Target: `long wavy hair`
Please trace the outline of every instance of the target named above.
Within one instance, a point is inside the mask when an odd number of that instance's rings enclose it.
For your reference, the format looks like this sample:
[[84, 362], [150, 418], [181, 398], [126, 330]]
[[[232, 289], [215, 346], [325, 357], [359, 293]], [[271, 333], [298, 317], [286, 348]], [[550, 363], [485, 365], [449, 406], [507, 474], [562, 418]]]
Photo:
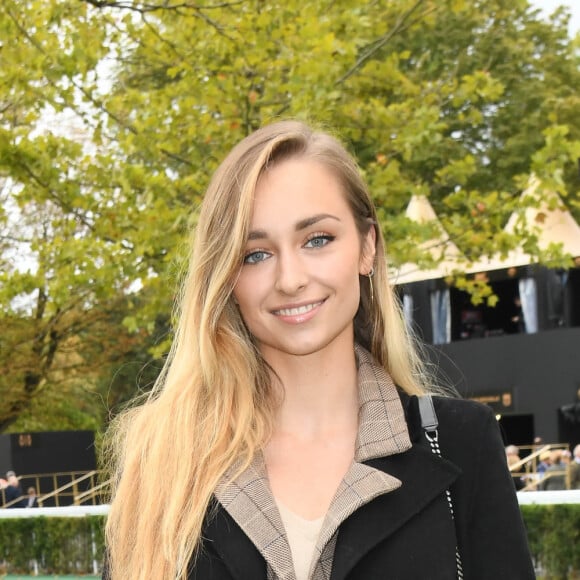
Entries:
[[256, 452], [262, 448], [271, 434], [276, 402], [270, 384], [270, 372], [241, 317], [232, 294], [243, 259], [257, 181], [266, 168], [289, 158], [305, 158], [319, 162], [331, 170], [341, 183], [362, 240], [372, 226], [377, 234], [372, 297], [368, 276], [360, 276], [361, 300], [355, 319], [355, 340], [369, 351], [399, 386], [412, 395], [424, 393], [426, 374], [412, 338], [407, 331], [398, 301], [389, 283], [384, 242], [371, 198], [355, 161], [337, 139], [297, 121], [281, 121], [265, 127], [248, 136], [233, 149], [216, 171], [204, 198], [192, 241], [189, 269], [179, 295], [175, 338], [165, 366], [148, 399], [119, 415], [110, 426], [104, 451], [112, 473], [112, 500], [106, 528], [109, 573], [112, 580], [186, 579], [188, 564], [201, 548], [204, 519], [211, 513], [212, 495], [221, 477], [235, 464], [240, 472], [248, 466]]

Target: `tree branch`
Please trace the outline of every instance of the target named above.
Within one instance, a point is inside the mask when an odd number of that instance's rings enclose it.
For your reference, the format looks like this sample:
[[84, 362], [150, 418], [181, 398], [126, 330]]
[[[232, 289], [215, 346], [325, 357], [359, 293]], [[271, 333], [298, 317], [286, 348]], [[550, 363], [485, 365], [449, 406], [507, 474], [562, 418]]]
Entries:
[[[340, 78], [336, 82], [336, 84], [341, 84], [349, 78], [368, 60], [375, 54], [396, 35], [408, 27], [411, 23], [407, 23], [407, 21], [416, 10], [423, 4], [425, 0], [418, 0], [407, 12], [400, 16], [392, 29], [372, 44], [372, 45], [366, 52], [362, 54], [353, 66]], [[436, 8], [432, 8], [427, 12], [430, 12]]]
[[[71, 77], [69, 79], [73, 86], [85, 96], [97, 109], [111, 118], [121, 127], [136, 135], [139, 135], [139, 131], [131, 125], [125, 122], [119, 117], [107, 108], [101, 100], [97, 99], [75, 80]], [[28, 32], [18, 21], [14, 14], [8, 11], [9, 16], [23, 35], [42, 55], [46, 56], [45, 50]], [[166, 149], [160, 148], [161, 153], [188, 166], [194, 166], [191, 162], [175, 153], [170, 152]], [[46, 79], [55, 89], [60, 90], [57, 84], [50, 79]], [[67, 105], [78, 114], [77, 108], [74, 104], [70, 103]], [[86, 2], [93, 3], [92, 0], [85, 0]], [[84, 220], [83, 224], [88, 225]], [[71, 209], [74, 214], [75, 212]]]
[[162, 3], [158, 4], [141, 2], [141, 3], [128, 0], [83, 0], [87, 3], [97, 8], [116, 8], [128, 10], [141, 13], [154, 12], [164, 10], [173, 10], [188, 9], [196, 11], [217, 9], [230, 7], [243, 4], [246, 0], [240, 0], [232, 2], [224, 2], [206, 5], [197, 4], [186, 2], [177, 2], [173, 4], [168, 0], [164, 0]]

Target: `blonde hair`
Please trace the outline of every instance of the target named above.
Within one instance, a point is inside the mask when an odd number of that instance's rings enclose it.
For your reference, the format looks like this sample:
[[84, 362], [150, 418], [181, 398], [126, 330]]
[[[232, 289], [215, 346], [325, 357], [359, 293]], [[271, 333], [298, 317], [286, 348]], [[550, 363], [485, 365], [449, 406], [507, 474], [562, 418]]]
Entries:
[[189, 270], [180, 295], [176, 336], [163, 371], [146, 402], [119, 415], [110, 427], [105, 449], [113, 474], [112, 502], [106, 528], [110, 576], [113, 580], [187, 577], [187, 565], [201, 548], [203, 523], [211, 509], [213, 492], [226, 471], [234, 465], [240, 473], [269, 438], [276, 403], [269, 382], [269, 371], [243, 321], [231, 295], [242, 263], [249, 227], [256, 182], [267, 167], [291, 157], [304, 157], [321, 163], [332, 170], [342, 185], [362, 239], [372, 226], [376, 233], [376, 256], [374, 264], [373, 297], [368, 276], [361, 276], [361, 302], [355, 318], [355, 340], [369, 350], [399, 386], [410, 394], [423, 394], [425, 373], [404, 321], [398, 301], [388, 281], [384, 243], [372, 202], [355, 161], [335, 138], [297, 121], [284, 121], [265, 126], [239, 143], [218, 168], [203, 200], [191, 252]]

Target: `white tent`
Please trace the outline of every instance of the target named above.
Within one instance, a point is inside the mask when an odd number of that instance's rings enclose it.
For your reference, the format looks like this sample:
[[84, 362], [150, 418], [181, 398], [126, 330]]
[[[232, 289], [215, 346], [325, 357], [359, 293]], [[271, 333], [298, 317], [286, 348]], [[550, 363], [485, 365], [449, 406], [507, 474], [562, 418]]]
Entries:
[[[533, 259], [520, 248], [512, 251], [504, 258], [498, 255], [483, 259], [468, 267], [464, 257], [445, 231], [428, 200], [425, 196], [413, 196], [406, 211], [407, 218], [419, 223], [433, 223], [438, 233], [430, 240], [420, 246], [421, 250], [428, 253], [435, 260], [441, 260], [436, 267], [428, 270], [420, 270], [416, 264], [406, 263], [397, 270], [393, 269], [390, 274], [393, 285], [444, 278], [456, 271], [475, 273], [512, 268], [533, 263]], [[532, 178], [529, 186], [522, 194], [523, 199], [531, 195], [538, 200], [537, 207], [514, 212], [505, 227], [505, 231], [514, 234], [520, 227], [538, 235], [538, 244], [541, 250], [546, 250], [553, 244], [561, 244], [563, 252], [575, 258], [580, 257], [580, 228], [557, 194], [539, 190], [539, 180]], [[449, 290], [444, 287], [430, 291], [431, 312], [434, 344], [441, 344], [451, 341], [451, 308]], [[518, 278], [518, 287], [525, 323], [525, 331], [530, 334], [538, 331], [536, 280], [532, 277]], [[413, 314], [413, 297], [409, 294], [404, 294], [403, 301], [405, 316], [411, 323]]]
[[438, 219], [434, 210], [426, 196], [422, 195], [414, 195], [411, 199], [406, 210], [406, 217], [418, 223], [427, 223], [434, 222], [439, 233], [433, 238], [421, 244], [420, 249], [431, 256], [435, 260], [442, 260], [435, 268], [427, 270], [421, 270], [417, 264], [409, 262], [404, 264], [398, 268], [391, 268], [390, 277], [393, 284], [400, 284], [446, 277], [459, 267], [462, 260], [462, 254], [455, 244], [450, 240], [449, 236]]
[[[401, 284], [434, 279], [444, 278], [457, 270], [474, 273], [504, 269], [532, 264], [534, 260], [519, 247], [503, 258], [499, 255], [485, 257], [468, 267], [460, 251], [443, 228], [426, 196], [412, 196], [406, 211], [407, 218], [419, 223], [435, 222], [439, 235], [420, 245], [421, 250], [428, 253], [436, 260], [441, 259], [440, 263], [434, 268], [427, 270], [421, 270], [418, 265], [410, 262], [391, 270], [390, 275], [393, 284]], [[537, 208], [526, 208], [521, 216], [516, 210], [510, 217], [504, 229], [509, 233], [515, 233], [517, 226], [536, 230], [540, 249], [545, 250], [552, 244], [561, 244], [563, 252], [575, 258], [580, 257], [580, 226], [565, 207], [557, 193], [551, 192], [539, 191], [540, 181], [532, 176], [529, 187], [520, 195], [522, 199], [532, 196], [540, 201]]]
[[[565, 207], [557, 193], [551, 192], [539, 191], [540, 181], [533, 176], [530, 181], [530, 185], [521, 195], [522, 201], [527, 197], [532, 197], [540, 201], [537, 208], [526, 208], [521, 216], [517, 211], [511, 215], [504, 229], [511, 234], [515, 233], [517, 227], [522, 227], [529, 230], [535, 230], [538, 236], [538, 245], [540, 249], [545, 250], [552, 244], [561, 244], [563, 252], [570, 255], [574, 258], [580, 257], [580, 227], [571, 214]], [[532, 258], [518, 247], [503, 258], [498, 255], [480, 260], [467, 269], [467, 273], [472, 273], [496, 270], [527, 265], [533, 262]]]

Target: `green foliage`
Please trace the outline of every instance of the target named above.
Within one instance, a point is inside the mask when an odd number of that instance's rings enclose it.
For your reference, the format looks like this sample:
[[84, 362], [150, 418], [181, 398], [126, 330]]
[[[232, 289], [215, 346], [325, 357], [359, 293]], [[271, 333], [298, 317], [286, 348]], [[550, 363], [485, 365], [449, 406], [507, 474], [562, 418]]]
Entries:
[[[540, 260], [554, 260], [557, 252], [539, 252], [533, 236], [523, 231], [514, 236], [501, 232], [508, 216], [521, 203], [519, 195], [532, 172], [559, 194], [580, 219], [576, 159], [580, 156], [579, 45], [568, 38], [564, 10], [550, 24], [540, 20], [526, 1], [402, 0], [398, 2], [230, 2], [195, 6], [188, 3], [44, 0], [4, 0], [0, 4], [0, 278], [0, 430], [6, 430], [21, 416], [21, 424], [51, 425], [49, 406], [62, 405], [57, 415], [64, 425], [82, 425], [108, 416], [95, 400], [121, 403], [138, 389], [136, 377], [167, 349], [170, 338], [166, 326], [185, 255], [186, 234], [213, 171], [232, 145], [260, 125], [283, 116], [307, 119], [335, 130], [356, 156], [373, 193], [394, 266], [412, 259], [429, 268], [433, 259], [416, 251], [430, 231], [409, 223], [403, 212], [412, 194], [427, 194], [450, 235], [469, 261], [523, 244]], [[477, 298], [493, 302], [476, 283], [466, 282]], [[51, 394], [55, 391], [69, 393], [70, 405]]]
[[573, 571], [580, 572], [580, 551], [578, 547], [580, 543], [580, 504], [558, 504], [554, 505], [526, 505], [520, 506], [527, 530], [530, 549], [535, 562], [540, 563], [545, 572], [545, 577], [557, 580], [566, 580]]
[[[80, 574], [92, 572], [92, 561], [102, 562], [104, 550], [104, 517], [96, 516], [77, 518], [41, 518], [0, 519], [0, 559], [8, 563], [7, 573], [23, 573], [30, 572], [31, 561], [36, 559], [41, 573], [62, 574], [75, 573]], [[536, 567], [542, 570], [545, 579], [564, 580], [572, 578], [573, 571], [580, 572], [580, 504], [560, 504], [556, 505], [522, 505], [521, 510], [527, 532], [529, 545]]]
[[43, 389], [18, 416], [6, 431], [15, 433], [42, 431], [78, 430], [98, 431], [103, 423], [106, 409], [102, 396], [93, 386], [80, 382], [60, 382], [60, 389]]
[[31, 573], [32, 561], [36, 561], [40, 572], [47, 574], [87, 574], [93, 572], [93, 561], [102, 562], [104, 550], [104, 517], [90, 516], [74, 518], [52, 517], [41, 517], [0, 520], [0, 559], [7, 563], [6, 569], [1, 571], [11, 574]]

